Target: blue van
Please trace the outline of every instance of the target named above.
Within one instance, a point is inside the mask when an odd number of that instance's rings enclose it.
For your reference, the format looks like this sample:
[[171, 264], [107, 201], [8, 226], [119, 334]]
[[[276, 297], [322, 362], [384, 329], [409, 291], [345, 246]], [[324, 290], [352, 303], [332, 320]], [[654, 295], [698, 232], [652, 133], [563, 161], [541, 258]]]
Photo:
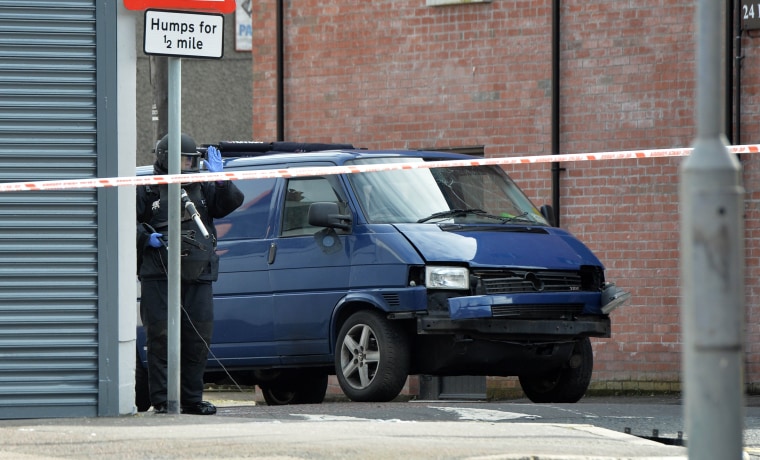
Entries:
[[[309, 167], [315, 169], [314, 176], [260, 178], [235, 182], [245, 195], [245, 203], [228, 217], [215, 221], [219, 235], [220, 275], [214, 286], [215, 326], [207, 370], [207, 381], [259, 386], [267, 404], [322, 403], [330, 375], [335, 375], [344, 394], [353, 401], [390, 401], [400, 393], [409, 375], [459, 376], [464, 375], [517, 376], [525, 394], [533, 402], [576, 402], [587, 392], [594, 361], [589, 337], [611, 337], [610, 312], [631, 296], [605, 279], [604, 265], [584, 244], [565, 230], [551, 226], [551, 207], [537, 209], [500, 166], [398, 168], [385, 165], [471, 159], [476, 157], [450, 153], [418, 151], [368, 151], [345, 145], [238, 142], [223, 142], [217, 145], [225, 157], [225, 172]], [[148, 410], [144, 333], [138, 328], [137, 409]], [[319, 175], [319, 167], [377, 165], [378, 171]], [[141, 167], [138, 174], [150, 174], [153, 169]]]

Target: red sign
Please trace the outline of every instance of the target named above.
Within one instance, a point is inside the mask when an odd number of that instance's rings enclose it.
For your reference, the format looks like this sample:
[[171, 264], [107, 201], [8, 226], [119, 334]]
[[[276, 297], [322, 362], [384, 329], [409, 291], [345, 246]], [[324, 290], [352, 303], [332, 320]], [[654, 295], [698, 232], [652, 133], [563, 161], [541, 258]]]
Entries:
[[124, 5], [126, 9], [133, 10], [159, 9], [193, 11], [202, 11], [226, 14], [234, 12], [236, 8], [236, 4], [235, 0], [124, 0]]

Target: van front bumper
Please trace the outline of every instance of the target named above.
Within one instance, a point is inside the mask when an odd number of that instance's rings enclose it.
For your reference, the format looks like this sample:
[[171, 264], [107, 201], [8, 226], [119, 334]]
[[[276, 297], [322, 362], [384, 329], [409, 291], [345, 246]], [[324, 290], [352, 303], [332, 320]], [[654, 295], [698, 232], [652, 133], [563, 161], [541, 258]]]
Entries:
[[474, 338], [485, 338], [491, 340], [547, 341], [572, 340], [581, 337], [592, 337], [609, 338], [611, 334], [611, 322], [608, 315], [594, 315], [582, 316], [569, 320], [484, 318], [453, 320], [449, 318], [428, 315], [417, 318], [417, 334], [451, 334]]
[[450, 292], [445, 294], [445, 300], [438, 297], [435, 302], [429, 301], [429, 305], [437, 304], [445, 308], [428, 308], [428, 314], [417, 318], [417, 333], [422, 334], [451, 334], [473, 339], [530, 341], [539, 340], [548, 341], [571, 340], [583, 337], [611, 337], [611, 324], [609, 316], [602, 313], [600, 306], [601, 292], [581, 291], [579, 292], [552, 292], [518, 293], [506, 295], [490, 295], [456, 296]]

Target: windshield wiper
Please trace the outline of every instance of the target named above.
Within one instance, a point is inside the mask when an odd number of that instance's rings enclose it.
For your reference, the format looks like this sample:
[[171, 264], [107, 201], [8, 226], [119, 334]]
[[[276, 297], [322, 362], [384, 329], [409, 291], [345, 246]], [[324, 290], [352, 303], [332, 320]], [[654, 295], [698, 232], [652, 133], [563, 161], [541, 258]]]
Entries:
[[480, 216], [489, 218], [499, 220], [503, 223], [507, 223], [519, 220], [533, 222], [528, 216], [528, 211], [524, 212], [521, 214], [508, 217], [504, 216], [500, 216], [487, 213], [481, 210], [476, 210], [472, 212]]
[[485, 213], [485, 211], [480, 209], [472, 208], [466, 209], [453, 209], [434, 213], [424, 218], [417, 220], [417, 223], [423, 223], [433, 219], [442, 218], [461, 216], [468, 214], [468, 213], [479, 214]]
[[517, 215], [509, 217], [498, 217], [504, 221], [505, 223], [510, 222], [517, 220], [521, 220], [530, 222], [534, 221], [528, 217], [528, 213], [527, 211]]
[[473, 208], [468, 208], [466, 209], [455, 209], [434, 213], [429, 216], [418, 220], [417, 223], [423, 223], [433, 219], [442, 218], [446, 218], [466, 215], [467, 214], [476, 214], [476, 215], [501, 221], [503, 223], [507, 223], [516, 220], [524, 220], [531, 221], [527, 218], [528, 212], [524, 212], [521, 214], [509, 217], [504, 217], [490, 214], [481, 209]]

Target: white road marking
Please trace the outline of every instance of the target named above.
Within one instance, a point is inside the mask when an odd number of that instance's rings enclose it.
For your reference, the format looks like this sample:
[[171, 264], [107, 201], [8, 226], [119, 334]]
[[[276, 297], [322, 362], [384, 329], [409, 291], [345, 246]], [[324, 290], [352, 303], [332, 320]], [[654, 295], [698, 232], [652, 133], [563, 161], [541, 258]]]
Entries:
[[387, 422], [400, 423], [404, 421], [397, 419], [373, 419], [356, 417], [346, 416], [325, 415], [321, 414], [290, 414], [291, 416], [296, 417], [301, 417], [308, 421], [364, 421]]
[[[460, 420], [483, 421], [487, 422], [507, 420], [526, 419], [540, 419], [540, 416], [522, 413], [510, 412], [496, 410], [460, 407], [450, 407], [428, 406], [428, 407], [457, 415]], [[317, 414], [289, 414], [294, 417], [300, 417], [308, 421], [362, 421], [393, 422], [398, 423], [403, 421], [396, 419], [374, 419], [348, 416], [344, 416]]]
[[431, 408], [438, 409], [443, 411], [457, 414], [461, 420], [486, 421], [512, 420], [517, 419], [537, 419], [541, 418], [540, 416], [528, 414], [486, 409], [451, 407], [444, 407], [428, 406]]

